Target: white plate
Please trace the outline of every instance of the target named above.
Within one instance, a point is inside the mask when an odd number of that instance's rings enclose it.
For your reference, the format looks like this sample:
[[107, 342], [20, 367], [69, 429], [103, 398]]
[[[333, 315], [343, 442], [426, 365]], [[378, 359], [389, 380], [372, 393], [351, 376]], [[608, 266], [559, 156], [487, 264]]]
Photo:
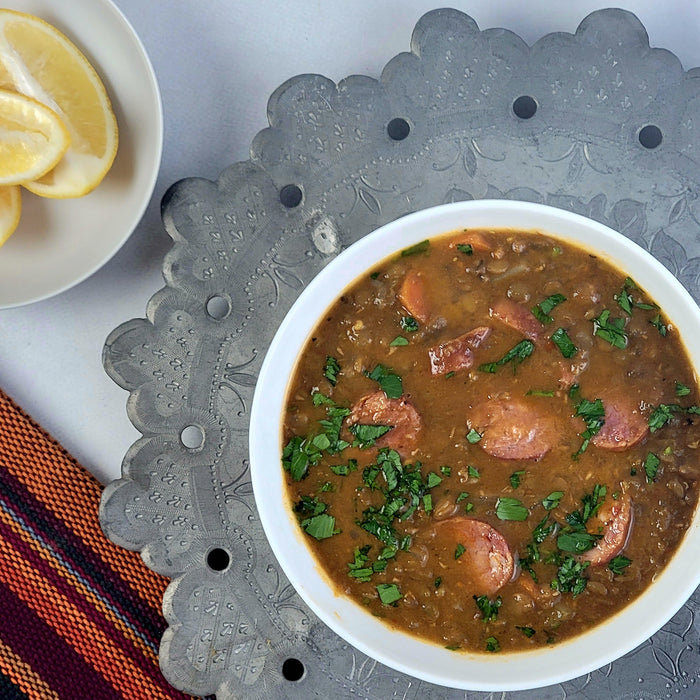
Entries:
[[81, 198], [62, 200], [45, 199], [22, 190], [22, 215], [18, 229], [0, 249], [0, 308], [18, 306], [50, 297], [71, 287], [91, 275], [112, 257], [128, 238], [142, 217], [153, 191], [161, 160], [163, 133], [163, 118], [160, 96], [153, 69], [143, 46], [130, 24], [110, 0], [5, 0], [3, 7], [36, 15], [57, 27], [86, 55], [104, 82], [118, 120], [120, 141], [118, 153], [111, 169], [101, 184], [91, 193]]

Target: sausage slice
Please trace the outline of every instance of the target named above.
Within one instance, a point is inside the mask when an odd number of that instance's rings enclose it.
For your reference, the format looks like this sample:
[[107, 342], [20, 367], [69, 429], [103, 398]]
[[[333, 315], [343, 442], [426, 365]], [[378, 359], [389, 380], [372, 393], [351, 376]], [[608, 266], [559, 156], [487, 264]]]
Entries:
[[628, 494], [622, 494], [618, 499], [603, 503], [598, 513], [592, 521], [594, 525], [600, 525], [603, 529], [603, 538], [598, 541], [596, 546], [580, 555], [581, 561], [589, 561], [593, 566], [606, 564], [623, 551], [629, 538], [633, 519], [632, 501]]
[[393, 426], [391, 430], [376, 441], [377, 447], [388, 447], [395, 450], [403, 457], [411, 453], [415, 447], [418, 436], [422, 426], [422, 418], [412, 403], [404, 398], [388, 398], [381, 389], [362, 398], [353, 406], [350, 414], [347, 419], [348, 425], [363, 424]]
[[539, 343], [542, 339], [542, 324], [536, 319], [528, 308], [509, 299], [501, 299], [494, 303], [490, 309], [490, 313], [491, 317], [496, 319], [525, 336], [534, 342]]
[[638, 406], [631, 400], [622, 397], [610, 399], [602, 398], [605, 414], [604, 423], [599, 432], [591, 438], [591, 442], [598, 447], [616, 452], [620, 452], [635, 446], [645, 438], [648, 432], [648, 421], [641, 413]]
[[[447, 570], [455, 569], [472, 593], [485, 594], [491, 597], [514, 576], [514, 558], [506, 540], [497, 529], [485, 522], [467, 517], [455, 517], [439, 522], [435, 527], [435, 537], [433, 549], [438, 556], [441, 566]], [[464, 548], [464, 553], [458, 556], [454, 553], [459, 544]]]
[[400, 302], [411, 316], [422, 322], [426, 322], [430, 315], [430, 310], [425, 289], [425, 281], [423, 275], [414, 270], [409, 270], [406, 274], [403, 280], [397, 296]]
[[472, 367], [474, 363], [474, 351], [490, 334], [492, 330], [488, 327], [482, 326], [473, 329], [462, 335], [430, 348], [428, 352], [431, 365], [431, 373], [436, 376]]
[[541, 415], [532, 404], [520, 399], [491, 399], [473, 409], [468, 417], [468, 427], [482, 434], [482, 438], [478, 443], [489, 455], [506, 460], [538, 460], [545, 456], [557, 441], [557, 431], [554, 418], [546, 414]]

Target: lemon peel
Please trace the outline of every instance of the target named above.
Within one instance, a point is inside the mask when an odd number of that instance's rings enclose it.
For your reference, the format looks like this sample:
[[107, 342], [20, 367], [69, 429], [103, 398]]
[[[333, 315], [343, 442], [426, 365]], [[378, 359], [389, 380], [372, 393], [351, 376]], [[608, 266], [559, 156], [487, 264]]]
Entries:
[[70, 136], [60, 117], [52, 110], [34, 99], [20, 94], [0, 89], [0, 186], [21, 184], [41, 177], [56, 165], [69, 147]]
[[20, 219], [21, 209], [21, 188], [17, 186], [0, 187], [0, 245], [1, 247], [17, 228]]
[[88, 193], [100, 183], [112, 165], [118, 148], [118, 128], [116, 118], [103, 83], [88, 60], [74, 44], [56, 28], [38, 17], [7, 9], [0, 9], [0, 88], [15, 91], [33, 98], [54, 110], [63, 121], [71, 137], [71, 144], [55, 167], [44, 175], [22, 185], [40, 196], [56, 198], [78, 197]]

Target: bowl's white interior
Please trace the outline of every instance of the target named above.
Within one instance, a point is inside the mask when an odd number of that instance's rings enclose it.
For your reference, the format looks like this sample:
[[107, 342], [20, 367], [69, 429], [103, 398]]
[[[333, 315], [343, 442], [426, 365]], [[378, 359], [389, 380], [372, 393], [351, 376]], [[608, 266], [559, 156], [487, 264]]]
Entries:
[[568, 212], [536, 204], [494, 200], [483, 200], [446, 205], [408, 215], [366, 236], [333, 260], [305, 289], [281, 325], [269, 349], [260, 374], [253, 403], [250, 430], [251, 473], [256, 502], [266, 535], [282, 568], [302, 598], [325, 623], [355, 647], [390, 667], [436, 684], [471, 690], [520, 690], [561, 682], [601, 667], [636, 647], [664, 625], [692, 594], [700, 582], [700, 515], [698, 511], [676, 555], [649, 589], [615, 617], [575, 639], [536, 651], [513, 654], [472, 654], [450, 651], [391, 629], [348, 598], [335, 593], [306, 546], [303, 535], [288, 504], [281, 465], [281, 419], [289, 383], [299, 353], [320, 316], [350, 283], [376, 262], [418, 241], [464, 228], [509, 228], [540, 231], [584, 246], [610, 261], [646, 290], [681, 333], [696, 371], [700, 364], [700, 344], [690, 341], [700, 338], [700, 309], [684, 288], [655, 258], [621, 235], [600, 224]]

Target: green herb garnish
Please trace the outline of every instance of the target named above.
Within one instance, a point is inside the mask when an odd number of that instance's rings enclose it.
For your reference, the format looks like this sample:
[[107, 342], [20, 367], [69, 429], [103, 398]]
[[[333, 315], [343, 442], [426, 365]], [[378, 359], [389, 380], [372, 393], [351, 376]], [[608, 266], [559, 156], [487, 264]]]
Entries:
[[301, 526], [309, 535], [319, 540], [328, 538], [336, 534], [335, 525], [335, 518], [325, 513], [323, 513], [302, 521]]
[[526, 637], [530, 638], [535, 635], [535, 631], [532, 627], [526, 626], [517, 626], [516, 624], [516, 629], [517, 629], [523, 633]]
[[492, 621], [497, 619], [500, 606], [501, 608], [502, 600], [500, 595], [496, 599], [491, 600], [485, 595], [474, 595], [473, 597], [480, 612], [484, 622]]
[[462, 243], [456, 245], [457, 250], [458, 250], [466, 255], [472, 256], [473, 252], [473, 248], [471, 244], [466, 244]]
[[551, 583], [551, 587], [555, 590], [562, 592], [571, 592], [575, 598], [584, 591], [587, 585], [587, 580], [582, 574], [591, 563], [587, 561], [582, 562], [570, 555], [564, 558], [559, 567], [555, 578]]
[[341, 368], [337, 360], [333, 356], [328, 355], [325, 361], [324, 370], [323, 374], [332, 386], [336, 386], [337, 380], [337, 376], [339, 373]]
[[468, 476], [469, 478], [478, 479], [480, 478], [480, 474], [477, 468], [473, 467], [472, 465], [468, 465], [467, 468]]
[[521, 477], [526, 473], [525, 470], [518, 470], [510, 475], [509, 481], [512, 488], [517, 489], [520, 485]]
[[569, 395], [572, 400], [577, 401], [575, 405], [575, 415], [582, 418], [586, 425], [586, 430], [579, 434], [583, 441], [577, 452], [572, 456], [576, 458], [586, 450], [591, 438], [598, 433], [604, 424], [605, 410], [601, 399], [596, 399], [592, 402], [583, 398], [579, 398], [579, 388], [576, 383], [569, 391]]
[[615, 347], [622, 349], [626, 348], [628, 343], [628, 337], [624, 330], [626, 321], [622, 318], [616, 318], [610, 319], [610, 311], [606, 308], [598, 317], [593, 319], [594, 329], [594, 334], [605, 340]]
[[675, 393], [677, 397], [681, 397], [689, 395], [691, 393], [691, 389], [687, 386], [676, 380], [675, 385]]
[[467, 433], [466, 437], [467, 441], [471, 444], [477, 443], [482, 439], [483, 435], [474, 429], [473, 428]]
[[400, 321], [400, 325], [402, 329], [408, 332], [414, 332], [418, 331], [419, 327], [419, 323], [415, 318], [411, 316], [402, 317]]
[[365, 424], [358, 423], [349, 427], [349, 430], [356, 439], [356, 445], [361, 448], [367, 448], [373, 446], [378, 439], [391, 430], [394, 426], [388, 426]]
[[454, 555], [454, 559], [456, 560], [462, 556], [466, 550], [464, 546], [460, 543], [458, 543], [456, 547]]
[[631, 564], [631, 560], [625, 556], [619, 555], [611, 560], [608, 564], [609, 570], [613, 572], [616, 576], [624, 573], [626, 568]]
[[404, 337], [400, 335], [399, 335], [390, 342], [390, 347], [396, 347], [405, 346], [409, 344], [409, 341]]
[[658, 468], [660, 464], [660, 459], [653, 453], [649, 452], [643, 464], [646, 476], [647, 483], [651, 483], [655, 480], [658, 473]]
[[389, 605], [396, 606], [397, 602], [403, 597], [397, 585], [395, 584], [380, 584], [375, 587], [378, 593], [381, 601], [384, 605]]
[[563, 356], [568, 359], [574, 356], [578, 350], [567, 334], [566, 330], [560, 327], [552, 334], [551, 339], [560, 351]]
[[656, 328], [660, 335], [666, 337], [668, 330], [667, 325], [663, 323], [662, 319], [660, 314], [657, 314], [654, 318], [650, 320], [650, 323]]
[[430, 240], [424, 240], [401, 251], [401, 257], [405, 257], [423, 253], [428, 251], [430, 246]]
[[556, 491], [549, 494], [546, 498], [542, 500], [542, 505], [547, 511], [552, 510], [558, 506], [560, 501], [564, 494], [564, 492], [560, 491]]
[[512, 498], [500, 497], [496, 503], [496, 515], [501, 520], [522, 521], [526, 520], [529, 514], [529, 510], [524, 506], [520, 500]]
[[364, 371], [365, 376], [379, 383], [387, 398], [398, 398], [403, 394], [402, 380], [400, 376], [393, 372], [382, 364], [378, 364], [371, 372]]
[[553, 308], [565, 301], [566, 301], [566, 297], [559, 292], [548, 297], [531, 309], [531, 311], [540, 323], [545, 324], [551, 323], [554, 319], [549, 315]]
[[499, 368], [512, 362], [513, 372], [515, 373], [517, 366], [530, 356], [534, 350], [534, 343], [530, 340], [523, 340], [512, 348], [501, 358], [497, 361], [483, 364], [479, 366], [479, 370], [488, 373], [495, 373]]
[[332, 465], [328, 468], [335, 474], [339, 476], [346, 476], [350, 473], [357, 470], [358, 466], [357, 460], [354, 459], [350, 459], [347, 464]]
[[486, 650], [490, 652], [497, 652], [501, 649], [498, 640], [493, 636], [489, 636], [485, 641], [486, 646]]

